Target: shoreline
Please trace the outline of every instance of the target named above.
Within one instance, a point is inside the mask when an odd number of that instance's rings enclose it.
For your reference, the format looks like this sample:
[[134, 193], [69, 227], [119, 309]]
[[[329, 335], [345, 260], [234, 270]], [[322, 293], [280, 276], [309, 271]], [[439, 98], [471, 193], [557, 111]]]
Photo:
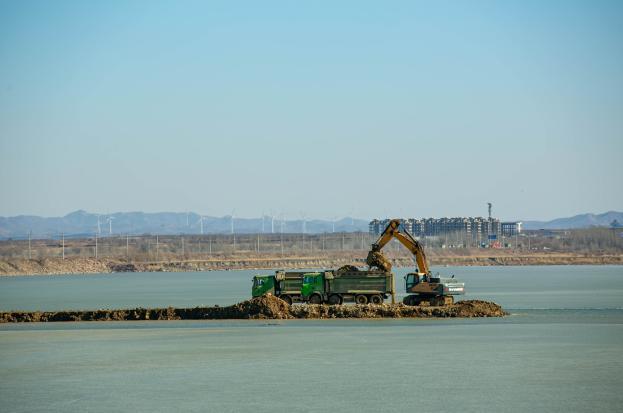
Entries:
[[[365, 266], [364, 258], [360, 257], [309, 255], [311, 256], [230, 256], [205, 259], [167, 260], [143, 262], [109, 258], [80, 258], [6, 259], [0, 260], [0, 277], [21, 276], [56, 275], [111, 273], [134, 272], [183, 272], [233, 270], [256, 270], [271, 271], [279, 269], [336, 268], [345, 265]], [[494, 253], [496, 254], [452, 255], [429, 255], [430, 266], [520, 266], [543, 265], [623, 265], [623, 254], [573, 254], [569, 253], [527, 254], [512, 254]], [[414, 263], [412, 257], [394, 257], [390, 259], [395, 267], [413, 267]]]

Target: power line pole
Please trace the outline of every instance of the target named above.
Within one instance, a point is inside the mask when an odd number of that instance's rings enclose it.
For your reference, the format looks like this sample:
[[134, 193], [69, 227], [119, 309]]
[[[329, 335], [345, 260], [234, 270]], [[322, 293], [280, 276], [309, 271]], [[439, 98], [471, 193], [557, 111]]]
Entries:
[[65, 257], [65, 240], [64, 233], [62, 233], [62, 258], [64, 261]]
[[129, 236], [130, 235], [126, 234], [126, 258], [129, 259]]
[[158, 261], [159, 257], [159, 239], [157, 234], [156, 236], [156, 258]]
[[95, 259], [99, 258], [98, 257], [98, 241], [97, 232], [95, 235]]

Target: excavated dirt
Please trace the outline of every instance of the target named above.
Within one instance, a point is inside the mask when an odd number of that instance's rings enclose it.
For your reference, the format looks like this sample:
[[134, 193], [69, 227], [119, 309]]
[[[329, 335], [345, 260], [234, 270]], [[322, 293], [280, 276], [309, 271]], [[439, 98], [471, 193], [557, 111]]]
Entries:
[[389, 272], [392, 268], [392, 263], [379, 251], [370, 251], [366, 259], [366, 262], [370, 268], [377, 268], [383, 271]]
[[191, 319], [196, 320], [227, 319], [304, 319], [351, 318], [399, 318], [500, 317], [507, 315], [500, 305], [490, 302], [476, 300], [462, 301], [452, 305], [440, 307], [408, 306], [401, 304], [363, 305], [290, 305], [275, 296], [262, 296], [227, 307], [166, 308], [148, 309], [141, 308], [120, 310], [39, 312], [0, 312], [0, 323], [23, 322], [91, 321], [173, 320]]

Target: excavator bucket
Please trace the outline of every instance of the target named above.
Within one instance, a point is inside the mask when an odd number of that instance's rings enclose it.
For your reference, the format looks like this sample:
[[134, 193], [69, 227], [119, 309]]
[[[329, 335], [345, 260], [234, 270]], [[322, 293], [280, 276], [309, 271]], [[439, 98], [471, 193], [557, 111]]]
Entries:
[[368, 254], [366, 261], [367, 265], [371, 268], [377, 268], [383, 271], [387, 272], [391, 272], [392, 266], [391, 262], [379, 251], [371, 250]]

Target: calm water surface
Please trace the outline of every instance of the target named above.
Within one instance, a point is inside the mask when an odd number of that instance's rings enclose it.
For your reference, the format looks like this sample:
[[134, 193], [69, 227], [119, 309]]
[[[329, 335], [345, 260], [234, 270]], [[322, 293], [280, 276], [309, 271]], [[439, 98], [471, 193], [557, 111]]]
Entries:
[[[118, 322], [0, 325], [0, 412], [221, 411], [225, 412], [338, 411], [437, 411], [548, 412], [621, 411], [623, 395], [623, 266], [571, 266], [567, 267], [495, 267], [439, 268], [440, 273], [454, 274], [466, 282], [471, 298], [492, 299], [514, 314], [503, 319], [443, 320], [337, 320]], [[226, 305], [249, 297], [251, 277], [256, 271], [204, 272], [0, 278], [0, 310], [42, 310], [152, 306]]]

